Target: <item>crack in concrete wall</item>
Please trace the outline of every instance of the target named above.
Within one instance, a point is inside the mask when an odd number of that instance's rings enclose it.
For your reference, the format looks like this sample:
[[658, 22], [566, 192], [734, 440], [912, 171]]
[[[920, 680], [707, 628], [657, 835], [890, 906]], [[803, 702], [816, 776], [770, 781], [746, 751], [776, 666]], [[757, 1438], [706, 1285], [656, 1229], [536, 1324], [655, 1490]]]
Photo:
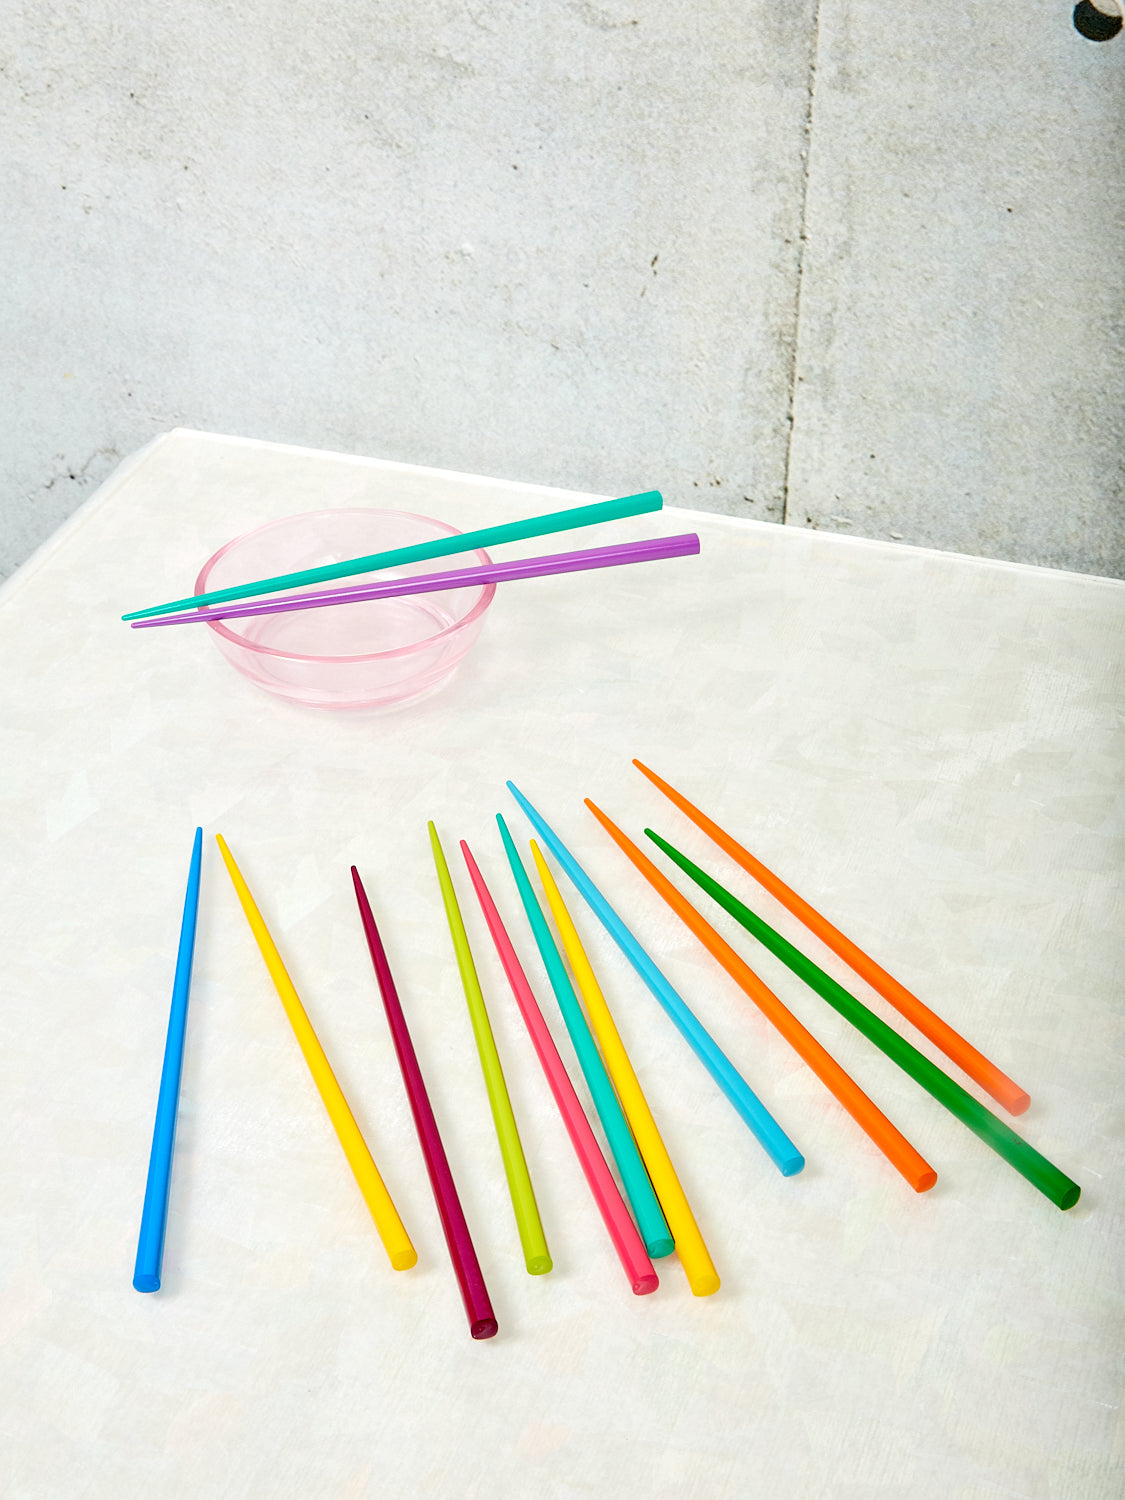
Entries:
[[789, 520], [790, 483], [801, 320], [803, 280], [807, 234], [807, 221], [817, 65], [820, 25], [820, 0], [815, 0], [810, 37], [807, 95], [802, 152], [802, 161], [800, 218], [793, 304], [793, 321], [786, 416], [786, 441], [782, 521]]

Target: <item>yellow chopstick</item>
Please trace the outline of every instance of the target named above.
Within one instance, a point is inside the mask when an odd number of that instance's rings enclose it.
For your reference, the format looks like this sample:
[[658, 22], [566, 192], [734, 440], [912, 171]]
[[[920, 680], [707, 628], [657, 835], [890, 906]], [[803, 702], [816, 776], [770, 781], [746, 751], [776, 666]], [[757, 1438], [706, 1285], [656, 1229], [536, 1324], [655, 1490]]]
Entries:
[[416, 1264], [417, 1255], [355, 1120], [261, 914], [222, 835], [216, 840], [246, 917], [323, 1102], [394, 1269], [405, 1270]]

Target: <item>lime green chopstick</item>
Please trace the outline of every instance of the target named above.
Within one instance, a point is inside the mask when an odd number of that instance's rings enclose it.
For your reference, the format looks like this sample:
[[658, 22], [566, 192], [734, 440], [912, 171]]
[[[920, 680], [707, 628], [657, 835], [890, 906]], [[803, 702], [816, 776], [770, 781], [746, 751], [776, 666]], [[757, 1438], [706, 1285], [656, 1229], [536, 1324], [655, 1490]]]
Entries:
[[283, 590], [510, 542], [524, 540], [659, 510], [664, 503], [659, 491], [648, 491], [625, 497], [590, 504], [403, 547], [195, 595], [128, 613], [120, 618], [127, 621]]
[[527, 1269], [531, 1275], [544, 1274], [553, 1268], [497, 1049], [453, 885], [435, 825], [431, 820], [428, 825], [432, 850], [457, 963], [469, 1011]]
[[912, 1045], [704, 871], [648, 827], [644, 833], [730, 915], [975, 1134], [1060, 1209], [1071, 1208], [1079, 1200], [1080, 1187]]

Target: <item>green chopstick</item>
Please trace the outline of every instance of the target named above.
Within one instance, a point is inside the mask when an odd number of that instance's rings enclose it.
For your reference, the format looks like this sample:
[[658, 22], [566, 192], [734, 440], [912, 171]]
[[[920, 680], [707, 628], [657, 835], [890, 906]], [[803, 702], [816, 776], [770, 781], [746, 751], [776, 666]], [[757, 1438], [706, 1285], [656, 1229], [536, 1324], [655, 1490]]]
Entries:
[[127, 621], [264, 594], [467, 551], [532, 538], [660, 510], [664, 502], [659, 491], [652, 491], [590, 504], [416, 544], [199, 594], [128, 613], [120, 618]]
[[469, 1012], [527, 1270], [532, 1275], [544, 1274], [553, 1268], [497, 1049], [453, 885], [435, 825], [428, 822], [431, 845], [454, 949]]
[[1068, 1209], [1078, 1202], [1081, 1188], [924, 1055], [704, 871], [648, 827], [644, 833], [729, 914], [958, 1119], [1060, 1209]]
[[538, 949], [615, 1162], [647, 1254], [655, 1259], [672, 1253], [674, 1241], [627, 1122], [524, 867], [502, 815], [496, 819], [511, 870]]

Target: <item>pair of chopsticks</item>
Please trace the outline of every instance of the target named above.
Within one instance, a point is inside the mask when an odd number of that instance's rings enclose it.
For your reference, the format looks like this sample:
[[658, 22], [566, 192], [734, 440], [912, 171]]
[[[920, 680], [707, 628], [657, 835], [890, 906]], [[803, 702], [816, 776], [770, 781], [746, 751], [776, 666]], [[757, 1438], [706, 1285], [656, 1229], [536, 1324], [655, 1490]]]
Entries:
[[[314, 1081], [395, 1270], [412, 1267], [418, 1258], [329, 1062], [251, 894], [221, 835], [217, 841], [240, 901]], [[174, 1145], [201, 880], [202, 828], [195, 832], [173, 987], [173, 991], [133, 1280], [136, 1291], [153, 1292], [160, 1289]]]
[[698, 535], [692, 533], [403, 578], [294, 595], [253, 603], [240, 602], [259, 596], [476, 549], [551, 534], [658, 510], [664, 505], [660, 492], [650, 491], [409, 546], [196, 595], [129, 613], [121, 617], [135, 629], [296, 611], [573, 572], [591, 570], [697, 554], [700, 548]]

